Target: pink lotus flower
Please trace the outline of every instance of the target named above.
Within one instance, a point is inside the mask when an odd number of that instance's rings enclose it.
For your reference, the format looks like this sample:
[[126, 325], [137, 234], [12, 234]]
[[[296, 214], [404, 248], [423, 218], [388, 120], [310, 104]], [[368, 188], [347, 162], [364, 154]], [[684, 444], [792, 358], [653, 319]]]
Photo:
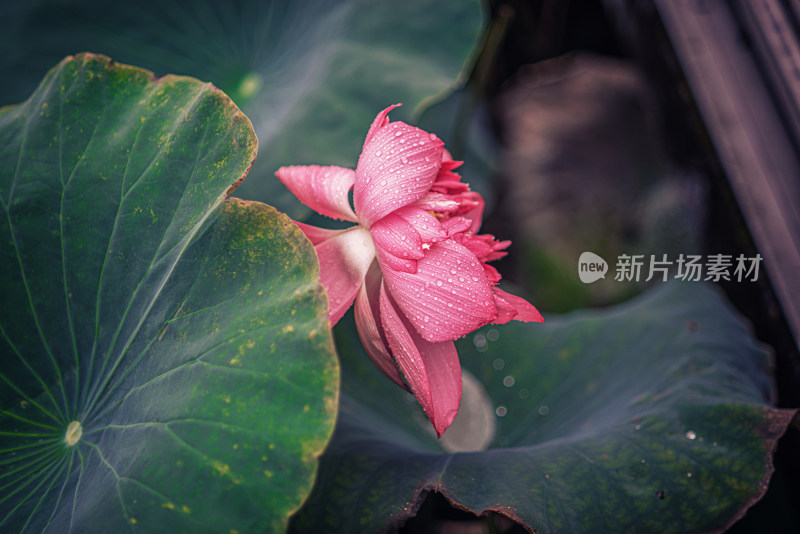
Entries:
[[[345, 230], [330, 230], [297, 223], [314, 245], [319, 258], [321, 282], [329, 294], [329, 319], [333, 326], [355, 301], [355, 318], [359, 335], [369, 357], [386, 376], [415, 395], [440, 437], [456, 416], [462, 393], [461, 369], [453, 341], [488, 323], [501, 324], [514, 320], [542, 322], [542, 317], [530, 303], [497, 287], [501, 275], [486, 263], [504, 256], [510, 241], [499, 242], [491, 235], [478, 235], [484, 203], [480, 195], [471, 191], [452, 170], [462, 163], [453, 161], [440, 138], [402, 122], [390, 123], [387, 115], [394, 105], [379, 113], [370, 127], [355, 171], [335, 166], [293, 166], [280, 168], [275, 175], [299, 200], [321, 214], [358, 224]], [[347, 195], [353, 190], [354, 209]]]

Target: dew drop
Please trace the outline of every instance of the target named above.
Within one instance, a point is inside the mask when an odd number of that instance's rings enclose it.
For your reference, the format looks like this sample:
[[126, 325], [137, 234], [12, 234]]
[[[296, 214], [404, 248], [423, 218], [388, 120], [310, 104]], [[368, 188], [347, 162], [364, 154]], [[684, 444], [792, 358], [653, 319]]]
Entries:
[[504, 368], [505, 364], [504, 360], [499, 358], [493, 361], [492, 365], [495, 370], [501, 370]]
[[506, 376], [503, 380], [503, 385], [508, 388], [513, 387], [515, 383], [515, 381], [514, 377], [509, 375], [510, 376]]
[[501, 417], [501, 418], [507, 415], [507, 411], [506, 407], [501, 405], [502, 406], [498, 406], [495, 412], [497, 416], [497, 417]]
[[487, 338], [491, 341], [496, 341], [499, 339], [500, 335], [499, 331], [496, 329], [491, 329], [486, 333]]
[[437, 286], [441, 287], [443, 284], [442, 280], [437, 280], [436, 283]]
[[378, 157], [382, 155], [382, 151], [381, 150], [377, 150], [379, 151], [376, 151], [376, 156], [378, 156]]
[[695, 432], [690, 430], [686, 432], [685, 437], [690, 440], [695, 440], [697, 436]]
[[386, 180], [382, 180], [380, 185], [383, 186], [385, 186], [387, 182]]
[[398, 137], [400, 137], [402, 134], [402, 132], [398, 131], [396, 133], [395, 131], [395, 136]]
[[546, 405], [541, 405], [538, 410], [538, 412], [540, 415], [545, 416], [549, 414], [549, 407]]
[[408, 163], [408, 158], [404, 156], [401, 159], [402, 163]]
[[425, 317], [424, 315], [424, 322], [426, 322], [426, 323], [430, 321], [430, 317], [426, 315]]

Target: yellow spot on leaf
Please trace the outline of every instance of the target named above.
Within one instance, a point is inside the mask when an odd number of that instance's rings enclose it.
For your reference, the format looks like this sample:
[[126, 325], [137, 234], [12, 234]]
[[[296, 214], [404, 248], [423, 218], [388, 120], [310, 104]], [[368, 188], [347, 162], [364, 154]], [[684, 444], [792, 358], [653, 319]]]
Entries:
[[233, 444], [232, 448], [235, 450], [237, 450], [239, 447], [239, 445], [237, 444]]
[[162, 507], [167, 508], [171, 510], [173, 510], [175, 509], [175, 505], [173, 503], [169, 502], [162, 504]]
[[214, 463], [214, 467], [221, 475], [225, 475], [230, 471], [230, 467], [226, 464], [223, 463], [219, 461], [215, 461]]
[[310, 406], [308, 405], [304, 405], [303, 410], [306, 414], [307, 413], [310, 411]]
[[131, 517], [130, 519], [130, 523], [133, 524], [137, 524], [137, 520], [135, 518]]
[[271, 478], [273, 475], [272, 471], [266, 470], [265, 469], [264, 474], [266, 477]]
[[294, 331], [294, 327], [292, 325], [288, 325], [283, 328], [283, 333], [290, 333]]
[[240, 361], [237, 356], [228, 361], [231, 366], [235, 366], [240, 365]]
[[189, 514], [191, 513], [191, 509], [188, 506], [184, 505], [183, 505], [181, 509], [184, 513]]
[[225, 403], [230, 404], [231, 400], [230, 396], [225, 396], [223, 400], [224, 400]]

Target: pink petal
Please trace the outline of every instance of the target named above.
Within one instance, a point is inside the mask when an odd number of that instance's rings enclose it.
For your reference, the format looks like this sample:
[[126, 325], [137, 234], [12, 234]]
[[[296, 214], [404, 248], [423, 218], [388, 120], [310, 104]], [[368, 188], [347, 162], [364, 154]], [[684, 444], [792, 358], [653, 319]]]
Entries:
[[387, 268], [381, 263], [385, 282], [399, 308], [425, 340], [432, 342], [452, 341], [497, 318], [495, 299], [481, 263], [464, 247], [449, 239], [434, 244], [422, 259], [418, 260], [416, 275]]
[[387, 125], [390, 121], [387, 116], [390, 111], [397, 107], [399, 107], [403, 104], [398, 103], [388, 107], [379, 113], [373, 121], [369, 129], [365, 140], [364, 145], [368, 144], [374, 136], [376, 131], [383, 127]]
[[457, 353], [453, 342], [431, 343], [421, 338], [414, 329], [397, 310], [383, 286], [380, 295], [380, 313], [386, 337], [400, 371], [425, 412], [433, 424], [439, 438], [455, 418], [460, 404], [462, 389], [461, 371]]
[[409, 222], [395, 213], [391, 213], [373, 224], [370, 229], [376, 248], [383, 252], [387, 252], [399, 258], [410, 259], [418, 259], [423, 257], [422, 241], [419, 234]]
[[459, 204], [448, 196], [441, 193], [429, 192], [412, 205], [421, 209], [431, 211], [442, 213], [449, 213], [458, 210]]
[[355, 178], [355, 172], [349, 169], [333, 166], [324, 167], [313, 165], [311, 166], [298, 166], [282, 167], [275, 173], [278, 179], [304, 204], [321, 214], [334, 218], [357, 222], [357, 218], [350, 205], [348, 195], [350, 190], [353, 186]]
[[465, 232], [470, 229], [471, 225], [471, 221], [462, 217], [453, 217], [444, 221], [442, 224], [443, 227], [449, 236], [454, 236], [457, 234]]
[[354, 188], [354, 204], [361, 223], [368, 227], [390, 213], [419, 199], [427, 193], [437, 176], [441, 163], [442, 152], [444, 144], [434, 135], [401, 122], [395, 122], [384, 126], [374, 131], [364, 147], [357, 166]]
[[462, 216], [472, 221], [471, 231], [474, 233], [478, 232], [482, 223], [482, 217], [485, 206], [485, 202], [483, 198], [479, 193], [469, 191], [462, 194], [462, 204], [469, 205], [476, 204], [463, 214], [462, 212]]
[[358, 226], [348, 230], [333, 232], [332, 237], [319, 243], [315, 246], [320, 266], [320, 280], [328, 295], [329, 303], [329, 318], [331, 325], [335, 325], [352, 304], [363, 282], [368, 269], [375, 258], [375, 251], [369, 232], [362, 227]]
[[337, 235], [348, 230], [334, 230], [321, 228], [296, 221], [293, 221], [310, 241], [314, 246]]
[[383, 329], [380, 320], [380, 289], [382, 285], [382, 280], [379, 268], [374, 262], [366, 276], [365, 282], [361, 287], [355, 301], [355, 320], [358, 333], [367, 354], [375, 366], [387, 377], [404, 389], [409, 389], [402, 377], [394, 360], [387, 347], [387, 341], [382, 333]]
[[385, 251], [377, 250], [378, 261], [383, 268], [408, 273], [414, 275], [417, 271], [417, 261], [412, 259], [403, 259]]
[[404, 219], [413, 226], [414, 230], [419, 234], [420, 238], [423, 243], [431, 244], [446, 239], [448, 236], [439, 220], [433, 215], [425, 209], [421, 209], [416, 203], [398, 210], [394, 213]]
[[506, 292], [494, 286], [493, 290], [498, 311], [498, 317], [492, 324], [504, 324], [512, 320], [516, 320], [526, 322], [544, 322], [543, 318], [536, 308], [524, 299], [515, 295]]

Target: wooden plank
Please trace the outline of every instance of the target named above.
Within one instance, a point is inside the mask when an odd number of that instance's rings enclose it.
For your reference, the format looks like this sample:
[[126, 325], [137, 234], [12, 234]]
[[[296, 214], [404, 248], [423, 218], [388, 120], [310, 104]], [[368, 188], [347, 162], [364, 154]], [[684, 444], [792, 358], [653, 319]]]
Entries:
[[796, 341], [800, 343], [800, 177], [800, 160], [793, 142], [753, 56], [741, 38], [736, 20], [724, 0], [653, 0], [667, 31], [724, 170], [729, 180], [756, 245], [764, 259], [762, 264], [768, 275]]

